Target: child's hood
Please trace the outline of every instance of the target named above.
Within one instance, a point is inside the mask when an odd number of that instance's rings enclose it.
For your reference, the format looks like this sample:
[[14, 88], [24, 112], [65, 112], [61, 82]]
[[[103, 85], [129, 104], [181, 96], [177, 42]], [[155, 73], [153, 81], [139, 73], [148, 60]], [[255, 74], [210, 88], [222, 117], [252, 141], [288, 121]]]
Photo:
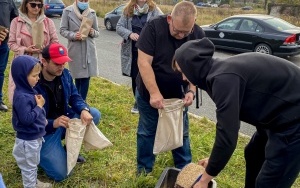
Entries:
[[11, 71], [12, 77], [16, 86], [17, 91], [18, 90], [22, 90], [23, 92], [32, 93], [34, 94], [35, 93], [33, 89], [28, 82], [28, 81], [27, 77], [33, 68], [38, 62], [39, 64], [39, 60], [31, 56], [26, 55], [22, 55], [17, 57], [13, 60], [11, 67]]

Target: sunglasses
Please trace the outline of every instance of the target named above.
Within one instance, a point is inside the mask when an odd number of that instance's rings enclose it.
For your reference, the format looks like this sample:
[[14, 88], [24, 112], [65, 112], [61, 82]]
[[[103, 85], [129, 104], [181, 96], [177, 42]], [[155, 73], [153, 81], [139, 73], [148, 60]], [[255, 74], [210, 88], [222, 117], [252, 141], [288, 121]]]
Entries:
[[43, 6], [43, 4], [39, 3], [35, 3], [31, 2], [29, 3], [31, 7], [32, 8], [36, 8], [36, 5], [38, 8], [42, 8]]

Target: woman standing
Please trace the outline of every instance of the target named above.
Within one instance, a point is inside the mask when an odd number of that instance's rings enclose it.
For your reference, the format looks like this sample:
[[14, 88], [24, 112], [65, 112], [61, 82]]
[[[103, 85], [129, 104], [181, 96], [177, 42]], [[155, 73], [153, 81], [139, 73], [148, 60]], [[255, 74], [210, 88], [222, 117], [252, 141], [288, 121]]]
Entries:
[[[156, 5], [153, 0], [131, 0], [125, 7], [122, 15], [117, 24], [116, 29], [117, 33], [124, 39], [122, 43], [121, 54], [121, 63], [122, 71], [123, 75], [132, 77], [132, 89], [135, 97], [136, 82], [135, 82], [138, 72], [137, 60], [138, 54], [137, 48], [135, 45], [139, 37], [139, 35], [146, 22], [151, 18], [163, 14], [162, 12]], [[136, 102], [131, 110], [131, 113], [139, 113], [137, 107]]]
[[[85, 101], [86, 99], [89, 87], [90, 77], [99, 75], [97, 54], [96, 50], [96, 46], [94, 38], [99, 36], [98, 22], [97, 18], [96, 13], [93, 9], [89, 8], [89, 0], [76, 0], [73, 4], [65, 8], [63, 12], [61, 21], [60, 30], [60, 34], [64, 37], [68, 39], [68, 52], [73, 61], [69, 63], [69, 69], [73, 78], [75, 79], [75, 84], [77, 88], [79, 93]], [[92, 25], [87, 37], [83, 37], [82, 33], [78, 32], [83, 22], [84, 17], [92, 21]]]
[[[41, 51], [43, 47], [51, 43], [55, 43], [59, 42], [58, 37], [56, 33], [56, 29], [53, 21], [44, 15], [43, 0], [23, 0], [19, 12], [19, 16], [13, 19], [10, 26], [10, 30], [8, 44], [9, 48], [14, 52], [14, 57], [21, 55], [30, 55], [40, 59], [42, 58]], [[15, 87], [11, 74], [9, 77], [9, 99], [12, 103], [12, 98]]]

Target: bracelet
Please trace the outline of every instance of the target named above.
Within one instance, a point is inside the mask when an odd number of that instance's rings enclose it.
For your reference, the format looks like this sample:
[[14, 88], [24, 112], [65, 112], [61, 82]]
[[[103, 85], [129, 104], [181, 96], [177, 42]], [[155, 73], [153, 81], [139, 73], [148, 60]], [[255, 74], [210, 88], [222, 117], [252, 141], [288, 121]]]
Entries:
[[189, 90], [185, 93], [187, 93], [191, 92], [193, 95], [193, 101], [195, 98], [195, 92], [193, 90]]

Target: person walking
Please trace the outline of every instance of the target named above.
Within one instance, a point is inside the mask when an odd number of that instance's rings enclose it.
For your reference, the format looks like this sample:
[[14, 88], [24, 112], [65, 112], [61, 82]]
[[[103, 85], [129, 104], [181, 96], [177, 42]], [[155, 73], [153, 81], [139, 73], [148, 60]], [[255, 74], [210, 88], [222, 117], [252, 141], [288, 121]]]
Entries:
[[138, 54], [138, 61], [139, 73], [137, 77], [137, 84], [136, 99], [139, 111], [139, 119], [137, 131], [137, 174], [148, 173], [152, 172], [155, 159], [153, 152], [153, 148], [158, 120], [158, 109], [164, 108], [164, 99], [175, 98], [179, 98], [184, 100], [184, 104], [186, 108], [183, 115], [183, 146], [173, 150], [172, 151], [175, 167], [181, 169], [192, 160], [189, 135], [189, 124], [187, 112], [187, 107], [191, 105], [193, 101], [196, 89], [193, 85], [183, 81], [180, 74], [172, 71], [172, 61], [175, 50], [187, 41], [201, 38], [205, 36], [204, 32], [195, 22], [197, 14], [197, 10], [195, 6], [192, 2], [182, 1], [174, 6], [171, 14], [159, 16], [146, 23], [141, 33], [137, 42]]
[[[146, 23], [148, 21], [154, 17], [163, 14], [157, 6], [154, 1], [150, 0], [131, 0], [125, 7], [122, 15], [118, 22], [116, 27], [116, 31], [123, 39], [121, 49], [121, 62], [122, 74], [126, 76], [130, 76], [132, 81], [132, 88], [133, 94], [135, 97], [136, 85], [136, 79], [138, 72], [138, 67], [137, 63], [138, 55], [138, 50], [136, 46], [136, 42], [138, 41], [139, 36], [142, 29]], [[135, 101], [133, 108], [131, 109], [131, 113], [138, 113], [137, 105]]]
[[3, 101], [3, 93], [4, 75], [7, 65], [9, 54], [9, 50], [7, 42], [8, 40], [8, 35], [11, 21], [16, 17], [18, 16], [18, 11], [13, 1], [14, 0], [3, 0], [1, 1], [0, 2], [0, 8], [1, 6], [0, 13], [0, 111], [8, 111], [8, 108]]
[[[99, 76], [99, 69], [95, 38], [99, 37], [99, 32], [97, 16], [95, 10], [91, 9], [89, 5], [89, 0], [76, 0], [73, 4], [65, 8], [63, 12], [61, 21], [60, 26], [60, 34], [68, 40], [68, 51], [71, 58], [72, 56], [72, 63], [69, 64], [69, 69], [73, 78], [75, 79], [75, 84], [78, 91], [81, 96], [85, 101], [87, 96], [90, 82], [90, 77], [95, 76]], [[82, 33], [79, 32], [80, 28], [86, 25], [86, 22], [83, 20], [90, 20], [92, 24], [87, 36], [84, 37]]]
[[236, 148], [240, 126], [240, 120], [255, 126], [256, 130], [249, 143], [245, 148], [244, 155], [246, 163], [246, 167], [245, 188], [264, 188], [269, 187], [290, 188], [298, 176], [300, 171], [300, 97], [300, 88], [295, 86], [300, 85], [300, 68], [288, 61], [284, 59], [270, 55], [255, 52], [239, 54], [225, 59], [221, 59], [213, 58], [215, 48], [212, 42], [208, 38], [204, 38], [200, 40], [189, 41], [176, 50], [173, 67], [181, 73], [183, 79], [197, 86], [207, 92], [217, 107], [216, 113], [217, 121], [216, 136], [210, 157], [199, 161], [199, 164], [205, 167], [205, 171], [194, 188], [207, 188], [208, 184], [212, 178], [218, 175], [226, 165]]

